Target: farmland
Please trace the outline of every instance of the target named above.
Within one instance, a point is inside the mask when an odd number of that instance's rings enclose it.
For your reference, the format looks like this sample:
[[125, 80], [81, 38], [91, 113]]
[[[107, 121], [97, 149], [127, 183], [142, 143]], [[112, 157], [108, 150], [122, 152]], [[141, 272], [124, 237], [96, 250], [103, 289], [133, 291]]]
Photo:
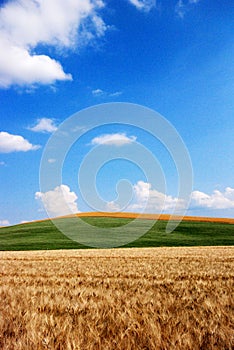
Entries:
[[[234, 219], [225, 219], [193, 218], [189, 217], [184, 219], [172, 233], [166, 233], [165, 230], [167, 222], [166, 218], [162, 217], [146, 234], [136, 240], [132, 241], [130, 232], [129, 234], [129, 243], [125, 245], [128, 247], [146, 247], [169, 246], [219, 246], [234, 245]], [[83, 245], [70, 239], [61, 233], [53, 223], [49, 219], [44, 221], [22, 224], [4, 228], [0, 228], [0, 250], [28, 250], [63, 249], [73, 249], [88, 248]], [[134, 217], [124, 215], [120, 216], [108, 216], [102, 217], [96, 214], [85, 215], [82, 219], [91, 225], [99, 227], [108, 228], [124, 225], [130, 222]], [[72, 226], [75, 218], [71, 217], [57, 219], [67, 227]], [[139, 225], [144, 229], [148, 219], [153, 218], [149, 216], [140, 220]]]
[[0, 303], [0, 348], [5, 350], [12, 349], [26, 350], [53, 349], [96, 349], [120, 350], [149, 349], [177, 349], [190, 350], [234, 349], [234, 315], [233, 311], [234, 265], [234, 247], [168, 247], [166, 248], [150, 248], [98, 249], [35, 251], [0, 252], [1, 268]]

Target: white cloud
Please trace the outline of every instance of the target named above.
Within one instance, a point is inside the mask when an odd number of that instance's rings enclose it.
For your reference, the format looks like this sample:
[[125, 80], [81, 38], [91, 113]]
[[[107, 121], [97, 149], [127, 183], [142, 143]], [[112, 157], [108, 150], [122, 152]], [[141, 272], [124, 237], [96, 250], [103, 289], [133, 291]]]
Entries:
[[72, 192], [69, 187], [69, 186], [62, 184], [62, 185], [58, 186], [53, 190], [44, 193], [40, 192], [36, 192], [35, 194], [35, 198], [43, 203], [45, 208], [50, 216], [60, 216], [78, 212], [77, 199], [78, 198], [75, 192]]
[[146, 12], [150, 11], [154, 6], [155, 8], [156, 2], [156, 0], [129, 0], [129, 2], [133, 5], [139, 10], [146, 11]]
[[52, 158], [50, 158], [49, 160], [48, 158], [48, 163], [51, 163], [52, 164], [56, 162], [56, 159]]
[[119, 205], [114, 202], [115, 201], [111, 201], [107, 203], [106, 206], [106, 211], [109, 212], [115, 212], [120, 211], [120, 209]]
[[0, 75], [0, 87], [7, 88], [14, 84], [23, 85], [48, 84], [54, 83], [57, 80], [71, 80], [72, 76], [64, 72], [63, 68], [59, 62], [45, 54], [36, 54], [36, 47], [41, 44], [40, 51], [44, 47], [48, 46], [55, 47], [61, 54], [63, 49], [74, 48], [78, 45], [85, 45], [96, 37], [101, 37], [105, 32], [107, 27], [100, 16], [96, 12], [105, 5], [101, 0], [52, 0], [48, 1], [44, 0], [13, 0], [4, 4], [0, 9]]
[[57, 130], [57, 126], [54, 124], [54, 120], [49, 118], [40, 118], [42, 119], [38, 119], [36, 125], [32, 127], [28, 128], [30, 130], [36, 132], [53, 132]]
[[95, 137], [91, 142], [92, 145], [106, 145], [123, 146], [121, 145], [129, 144], [137, 140], [136, 136], [128, 136], [124, 133], [115, 133], [113, 134], [105, 134]]
[[96, 90], [92, 90], [92, 92], [93, 96], [98, 97], [102, 96], [106, 93], [101, 89], [94, 89]]
[[45, 55], [31, 55], [25, 48], [21, 48], [16, 46], [12, 46], [11, 42], [4, 42], [0, 37], [0, 49], [1, 53], [0, 58], [0, 87], [7, 88], [14, 84], [17, 85], [29, 85], [37, 83], [44, 84], [49, 84], [53, 83], [57, 80], [71, 80], [71, 74], [65, 74], [60, 64], [56, 61]]
[[234, 189], [230, 187], [228, 187], [223, 191], [225, 192], [222, 192], [218, 190], [214, 190], [212, 194], [210, 195], [203, 192], [198, 191], [194, 191], [192, 192], [191, 201], [191, 205], [192, 207], [196, 207], [214, 209], [233, 209], [234, 207]]
[[[152, 184], [142, 181], [138, 181], [133, 187], [134, 197], [133, 201], [130, 205], [126, 210], [136, 211], [140, 211], [144, 210], [147, 212], [151, 212], [156, 213], [163, 210], [164, 211], [169, 212], [174, 209], [176, 205], [181, 209], [185, 208], [185, 204], [184, 200], [179, 198], [170, 196], [156, 190], [152, 188]], [[228, 187], [222, 192], [215, 189], [211, 195], [198, 191], [193, 191], [191, 195], [191, 202], [189, 208], [191, 210], [196, 208], [207, 209], [234, 209], [234, 188]]]
[[117, 97], [121, 95], [122, 95], [123, 92], [121, 91], [115, 91], [117, 92], [109, 93], [110, 98], [111, 97]]
[[10, 225], [9, 221], [7, 220], [0, 220], [0, 226], [6, 226]]
[[121, 95], [122, 95], [122, 91], [110, 92], [105, 91], [101, 89], [94, 89], [96, 90], [92, 90], [92, 95], [95, 97], [117, 97]]
[[76, 125], [76, 126], [71, 128], [70, 131], [73, 132], [82, 131], [83, 132], [88, 131], [88, 128], [87, 127], [83, 125], [84, 126], [80, 125]]
[[175, 12], [180, 18], [184, 18], [184, 16], [186, 13], [192, 7], [190, 6], [196, 4], [201, 0], [187, 0], [187, 2], [184, 0], [178, 0], [175, 7]]
[[126, 210], [133, 210], [139, 211], [144, 210], [147, 212], [151, 212], [155, 213], [159, 212], [163, 210], [168, 211], [172, 210], [177, 205], [182, 209], [185, 205], [184, 200], [174, 197], [165, 194], [156, 190], [157, 189], [152, 189], [152, 184], [142, 181], [138, 181], [133, 187], [134, 194], [134, 198], [133, 202]]
[[23, 136], [10, 134], [7, 132], [0, 132], [0, 153], [6, 153], [17, 152], [21, 151], [26, 152], [32, 150], [36, 150], [40, 148], [40, 146], [38, 145], [33, 145], [27, 140], [22, 137]]
[[181, 18], [184, 18], [184, 16], [187, 10], [187, 6], [184, 4], [183, 0], [179, 0], [176, 5], [175, 7], [175, 11], [177, 15]]

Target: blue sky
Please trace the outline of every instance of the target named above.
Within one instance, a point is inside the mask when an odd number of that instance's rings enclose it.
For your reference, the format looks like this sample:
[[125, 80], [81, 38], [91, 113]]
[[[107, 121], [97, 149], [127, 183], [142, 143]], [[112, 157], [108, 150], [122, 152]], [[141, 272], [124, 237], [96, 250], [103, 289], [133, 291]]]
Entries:
[[[52, 188], [46, 193], [39, 188], [39, 167], [44, 148], [49, 138], [59, 125], [74, 113], [97, 104], [115, 102], [128, 102], [142, 105], [157, 111], [173, 124], [186, 144], [191, 157], [194, 172], [192, 200], [187, 214], [194, 215], [234, 217], [234, 180], [233, 176], [234, 150], [234, 61], [233, 22], [234, 10], [233, 1], [189, 0], [148, 1], [134, 0], [105, 1], [97, 0], [41, 1], [25, 0], [0, 1], [0, 168], [1, 185], [0, 208], [0, 224], [4, 225], [39, 219], [47, 216], [42, 203], [51, 208], [51, 202], [56, 197], [57, 207], [51, 209], [55, 216], [64, 212], [58, 202], [62, 192], [73, 211], [91, 210], [82, 198], [77, 178], [78, 169], [86, 154], [96, 145], [106, 140], [105, 148], [112, 150], [137, 140], [156, 155], [163, 169], [167, 184], [167, 191], [164, 195], [165, 207], [161, 208], [161, 189], [154, 184], [149, 184], [141, 169], [123, 160], [104, 165], [97, 177], [97, 187], [100, 194], [107, 202], [106, 210], [119, 210], [114, 200], [116, 195], [115, 185], [123, 177], [132, 183], [134, 197], [130, 210], [140, 210], [148, 195], [151, 199], [149, 211], [157, 212], [161, 209], [170, 213], [177, 197], [178, 175], [172, 159], [161, 143], [135, 127], [117, 126], [101, 127], [92, 131], [77, 142], [68, 154], [64, 164], [62, 185], [58, 188]], [[51, 164], [57, 160], [50, 159]]]

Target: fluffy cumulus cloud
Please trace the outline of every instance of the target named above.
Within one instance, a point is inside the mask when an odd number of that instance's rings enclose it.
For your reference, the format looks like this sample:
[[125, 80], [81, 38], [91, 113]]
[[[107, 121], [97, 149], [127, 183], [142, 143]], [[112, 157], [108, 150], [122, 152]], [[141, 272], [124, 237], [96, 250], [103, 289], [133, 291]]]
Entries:
[[194, 191], [192, 192], [191, 201], [191, 206], [194, 207], [213, 209], [233, 209], [234, 207], [234, 189], [230, 187], [228, 187], [222, 192], [218, 190], [214, 190], [212, 194], [207, 194], [203, 192], [198, 191]]
[[0, 220], [0, 226], [6, 226], [10, 225], [9, 221], [7, 220]]
[[58, 186], [54, 189], [47, 192], [37, 192], [35, 193], [35, 197], [36, 199], [41, 201], [43, 204], [48, 214], [52, 217], [60, 216], [78, 212], [77, 199], [78, 198], [75, 192], [72, 192], [69, 187], [69, 186], [63, 184], [59, 186]]
[[23, 137], [19, 135], [14, 135], [7, 132], [0, 132], [0, 153], [6, 153], [17, 152], [21, 151], [26, 152], [32, 150], [36, 150], [40, 148], [40, 146], [31, 144], [30, 142]]
[[[151, 212], [156, 213], [163, 210], [164, 211], [169, 212], [177, 206], [177, 208], [185, 209], [185, 204], [184, 200], [173, 196], [167, 195], [152, 188], [152, 184], [142, 181], [138, 181], [133, 187], [134, 196], [134, 200], [127, 209], [133, 211], [139, 211], [144, 210], [147, 212]], [[213, 210], [222, 209], [234, 209], [234, 188], [228, 187], [222, 192], [215, 189], [212, 194], [207, 194], [203, 192], [197, 191], [193, 191], [191, 195], [191, 201], [189, 209], [209, 209]]]
[[94, 145], [108, 145], [121, 146], [127, 144], [129, 144], [137, 140], [136, 136], [128, 136], [124, 133], [114, 133], [112, 134], [104, 134], [96, 137], [92, 139], [91, 144]]
[[133, 202], [126, 210], [136, 211], [140, 211], [145, 210], [146, 212], [150, 212], [155, 213], [163, 211], [171, 211], [177, 204], [177, 207], [184, 208], [184, 200], [174, 197], [165, 194], [152, 188], [151, 184], [143, 181], [139, 181], [133, 186], [134, 198]]
[[147, 12], [151, 10], [156, 4], [156, 0], [129, 0], [129, 2], [133, 5], [139, 10], [145, 11]]
[[71, 80], [72, 76], [64, 71], [60, 63], [46, 53], [44, 54], [37, 54], [37, 46], [40, 45], [40, 51], [47, 46], [54, 47], [61, 53], [63, 49], [74, 48], [78, 45], [84, 45], [97, 37], [101, 37], [106, 31], [107, 27], [102, 19], [98, 14], [99, 9], [105, 6], [101, 0], [36, 0], [14, 0], [4, 3], [0, 8], [0, 87], [6, 88], [14, 84], [22, 85], [51, 84], [58, 80]]
[[29, 127], [28, 129], [35, 132], [43, 132], [41, 133], [49, 132], [49, 133], [53, 132], [57, 130], [57, 126], [55, 124], [53, 119], [47, 118], [40, 118], [42, 119], [38, 119], [36, 125], [32, 126], [34, 127]]

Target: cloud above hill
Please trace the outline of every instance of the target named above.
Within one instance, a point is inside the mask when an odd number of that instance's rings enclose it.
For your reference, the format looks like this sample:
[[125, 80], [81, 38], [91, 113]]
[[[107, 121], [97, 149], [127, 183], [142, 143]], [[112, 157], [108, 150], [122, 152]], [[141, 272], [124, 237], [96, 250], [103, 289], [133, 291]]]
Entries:
[[2, 220], [0, 220], [0, 226], [6, 226], [10, 225], [10, 222], [8, 220], [4, 219]]
[[153, 189], [151, 184], [147, 182], [142, 181], [138, 181], [133, 187], [134, 196], [134, 200], [132, 204], [126, 210], [136, 211], [140, 211], [145, 210], [146, 212], [153, 213], [161, 212], [163, 210], [167, 212], [171, 211], [177, 204], [177, 208], [183, 209], [185, 206], [184, 200], [173, 196], [167, 195], [155, 189]]
[[[163, 212], [168, 213], [172, 213], [175, 206], [179, 209], [185, 209], [185, 201], [180, 198], [168, 195], [153, 188], [151, 184], [140, 180], [133, 185], [133, 200], [126, 208], [125, 206], [124, 211], [154, 213], [158, 213]], [[75, 192], [71, 191], [69, 186], [62, 184], [54, 189], [44, 193], [40, 192], [35, 192], [35, 198], [43, 203], [45, 208], [51, 217], [66, 215], [79, 212], [77, 201], [78, 198]], [[199, 191], [193, 191], [191, 195], [191, 202], [188, 209], [192, 210], [195, 208], [204, 209], [204, 216], [206, 216], [206, 210], [209, 209], [209, 214], [211, 214], [211, 210], [234, 209], [234, 189], [228, 186], [223, 192], [216, 190], [210, 195], [204, 193]], [[113, 212], [124, 210], [115, 201], [109, 201], [103, 210]]]
[[218, 190], [214, 190], [212, 194], [207, 194], [203, 192], [198, 191], [194, 191], [192, 192], [191, 201], [191, 205], [192, 207], [196, 207], [212, 209], [230, 209], [234, 208], [234, 189], [230, 187], [226, 187], [226, 189], [222, 192]]
[[[183, 209], [185, 207], [185, 203], [183, 199], [165, 194], [152, 188], [151, 184], [143, 181], [139, 181], [133, 186], [134, 196], [134, 203], [132, 203], [129, 209], [135, 211], [142, 210], [146, 207], [145, 211], [157, 213], [155, 212], [163, 210], [169, 213], [177, 204], [177, 208]], [[195, 190], [191, 194], [191, 201], [188, 209], [209, 209], [213, 210], [230, 209], [234, 209], [234, 189], [230, 187], [226, 187], [226, 189], [222, 192], [215, 189], [212, 194], [207, 194], [203, 192]]]
[[[62, 65], [55, 59], [49, 56], [46, 47], [55, 47], [58, 54], [62, 54], [64, 49], [69, 49], [74, 48], [78, 45], [85, 45], [95, 38], [103, 36], [107, 28], [102, 18], [98, 15], [98, 11], [105, 5], [101, 0], [52, 0], [48, 1], [42, 0], [13, 0], [4, 4], [0, 9], [0, 87], [7, 88], [14, 84], [19, 85], [50, 84], [58, 80], [72, 80], [71, 74], [64, 72]], [[40, 44], [40, 53], [37, 53], [37, 48]]]
[[78, 210], [77, 201], [77, 197], [76, 193], [71, 191], [69, 186], [63, 184], [59, 186], [58, 186], [52, 190], [42, 193], [44, 192], [36, 192], [35, 195], [35, 199], [36, 199], [42, 202], [49, 216], [53, 217], [71, 214], [72, 213], [76, 213], [80, 210]]

